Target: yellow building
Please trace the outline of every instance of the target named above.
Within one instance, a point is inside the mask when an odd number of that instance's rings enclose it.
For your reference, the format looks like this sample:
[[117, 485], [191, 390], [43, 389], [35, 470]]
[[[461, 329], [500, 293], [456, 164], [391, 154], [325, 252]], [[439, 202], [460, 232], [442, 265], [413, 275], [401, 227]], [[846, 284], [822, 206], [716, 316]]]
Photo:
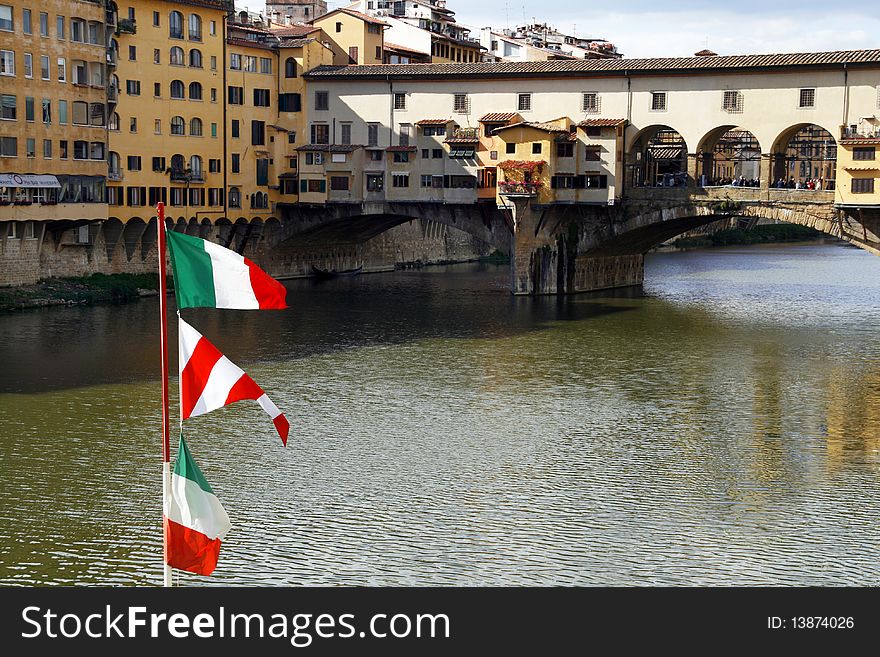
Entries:
[[134, 0], [120, 19], [120, 29], [111, 46], [111, 53], [118, 61], [117, 70], [111, 85], [111, 100], [119, 98], [110, 117], [109, 185], [107, 196], [109, 215], [125, 222], [135, 218], [146, 221], [155, 215], [155, 206], [160, 201], [166, 204], [166, 216], [179, 222], [200, 223], [226, 215], [226, 201], [223, 160], [224, 72], [226, 2], [219, 0], [189, 0], [182, 2], [159, 0]]
[[374, 65], [383, 63], [384, 49], [384, 30], [387, 25], [385, 21], [351, 9], [342, 8], [330, 12], [312, 21], [313, 26], [321, 28], [324, 39], [332, 49], [334, 57], [332, 63], [336, 65]]
[[0, 230], [4, 251], [19, 248], [11, 240], [41, 239], [45, 220], [94, 220], [107, 217], [103, 203], [106, 170], [107, 80], [111, 67], [106, 58], [106, 39], [115, 19], [102, 3], [80, 1], [48, 0], [40, 3], [0, 0], [0, 221], [7, 222]]
[[857, 133], [845, 134], [838, 144], [837, 153], [835, 202], [842, 205], [863, 206], [880, 206], [880, 186], [876, 183], [880, 175], [880, 160], [877, 153], [880, 142], [880, 137], [872, 132], [862, 135]]

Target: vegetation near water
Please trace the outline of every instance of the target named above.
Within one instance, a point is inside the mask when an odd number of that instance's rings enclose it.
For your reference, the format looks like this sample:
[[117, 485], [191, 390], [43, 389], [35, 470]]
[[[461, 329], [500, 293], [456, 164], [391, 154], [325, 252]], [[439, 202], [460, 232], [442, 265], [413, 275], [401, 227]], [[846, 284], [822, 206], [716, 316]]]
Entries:
[[11, 288], [0, 289], [0, 311], [17, 310], [54, 305], [87, 305], [103, 303], [122, 303], [134, 300], [158, 290], [158, 274], [94, 274], [89, 276], [46, 279], [35, 284]]
[[673, 245], [680, 248], [715, 246], [744, 245], [767, 243], [797, 242], [823, 239], [828, 236], [823, 233], [811, 228], [794, 224], [770, 224], [768, 225], [759, 225], [749, 230], [736, 228], [719, 231], [711, 235], [677, 239]]

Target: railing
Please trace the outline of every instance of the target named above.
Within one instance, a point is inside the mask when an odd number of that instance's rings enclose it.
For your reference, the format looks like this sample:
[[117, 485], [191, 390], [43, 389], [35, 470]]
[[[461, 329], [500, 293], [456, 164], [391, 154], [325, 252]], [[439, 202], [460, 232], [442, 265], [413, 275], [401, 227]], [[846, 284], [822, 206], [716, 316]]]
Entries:
[[841, 138], [846, 139], [865, 139], [880, 138], [880, 128], [868, 129], [869, 128], [861, 129], [852, 129], [851, 127], [847, 127], [842, 130]]
[[507, 196], [536, 196], [541, 186], [540, 182], [505, 182], [498, 183], [498, 187], [501, 194]]
[[122, 170], [110, 170], [108, 172], [107, 179], [111, 181], [121, 181], [123, 178], [123, 174]]
[[136, 34], [137, 30], [136, 21], [135, 19], [119, 19], [117, 23], [116, 30], [116, 34]]

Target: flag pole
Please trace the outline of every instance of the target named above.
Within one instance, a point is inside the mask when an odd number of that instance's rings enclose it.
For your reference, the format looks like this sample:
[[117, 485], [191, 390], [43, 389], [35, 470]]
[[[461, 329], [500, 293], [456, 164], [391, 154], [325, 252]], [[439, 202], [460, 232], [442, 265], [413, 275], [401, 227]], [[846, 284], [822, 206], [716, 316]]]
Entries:
[[170, 423], [169, 400], [168, 365], [168, 337], [167, 314], [165, 210], [164, 203], [160, 202], [157, 205], [157, 238], [159, 269], [159, 291], [160, 337], [162, 376], [162, 430], [163, 434], [162, 463], [163, 521], [163, 586], [168, 587], [172, 586], [171, 567], [167, 564], [168, 544], [168, 528], [164, 516], [171, 489], [170, 454]]

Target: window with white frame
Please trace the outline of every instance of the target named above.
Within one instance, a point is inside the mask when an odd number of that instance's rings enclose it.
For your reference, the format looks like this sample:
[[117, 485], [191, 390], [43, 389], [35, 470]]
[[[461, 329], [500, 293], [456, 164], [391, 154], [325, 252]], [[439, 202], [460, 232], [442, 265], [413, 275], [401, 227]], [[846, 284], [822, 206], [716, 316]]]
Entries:
[[590, 114], [595, 114], [600, 112], [600, 98], [598, 92], [584, 92], [582, 99], [582, 112]]
[[532, 95], [529, 93], [522, 93], [518, 95], [518, 100], [517, 107], [518, 111], [530, 111], [532, 108]]
[[729, 113], [741, 113], [743, 110], [743, 97], [741, 92], [737, 90], [723, 90], [722, 105], [722, 109]]
[[650, 107], [651, 111], [667, 111], [667, 91], [653, 91], [651, 94], [651, 105]]
[[799, 108], [811, 108], [815, 107], [816, 88], [801, 88], [799, 91]]
[[406, 93], [394, 93], [393, 98], [393, 108], [396, 110], [406, 110]]

